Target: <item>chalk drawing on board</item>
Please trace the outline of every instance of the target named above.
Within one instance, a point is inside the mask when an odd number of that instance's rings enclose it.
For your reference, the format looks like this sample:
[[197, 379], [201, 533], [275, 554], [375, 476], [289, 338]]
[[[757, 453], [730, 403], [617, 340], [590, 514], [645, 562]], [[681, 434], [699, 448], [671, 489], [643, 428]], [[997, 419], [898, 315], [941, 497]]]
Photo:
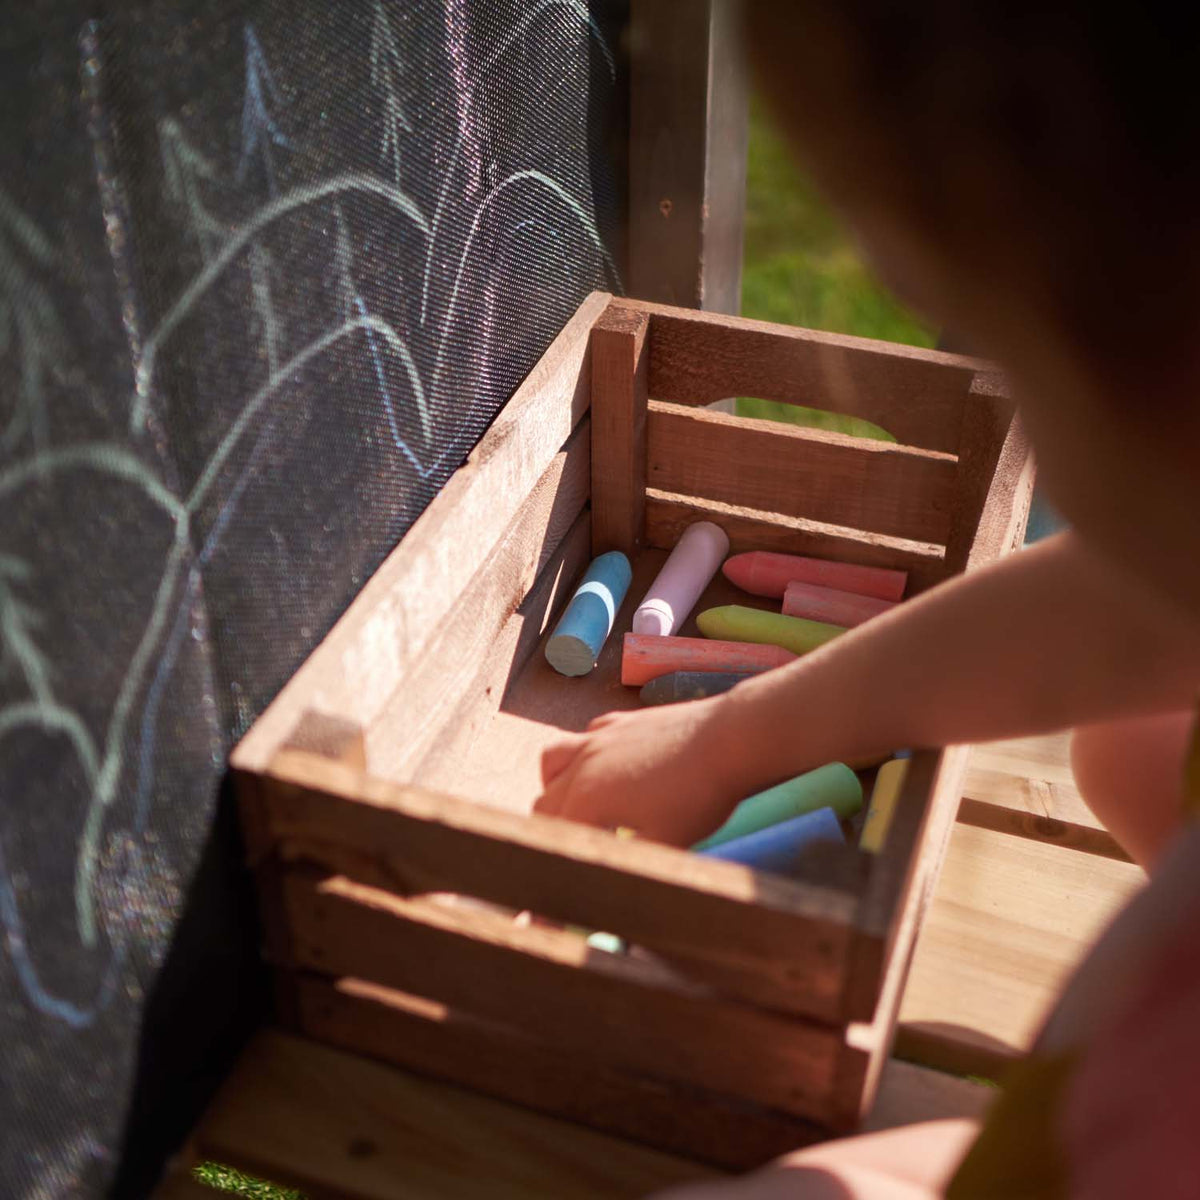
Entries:
[[49, 442], [48, 385], [67, 355], [67, 341], [56, 309], [48, 292], [33, 271], [53, 265], [56, 257], [53, 246], [31, 218], [22, 212], [0, 188], [0, 362], [11, 356], [15, 360], [17, 376], [15, 401], [6, 421], [0, 408], [0, 454], [11, 452], [27, 434], [37, 451], [45, 449]]
[[[46, 382], [60, 353], [61, 327], [46, 291], [42, 308], [30, 269], [55, 270], [56, 248], [26, 213], [0, 191], [0, 286], [21, 297], [23, 311], [0, 289], [0, 356], [17, 352], [29, 363], [21, 407], [0, 428], [0, 499], [97, 474], [148, 499], [168, 525], [169, 544], [134, 647], [100, 736], [54, 694], [55, 662], [37, 637], [37, 616], [27, 597], [36, 567], [10, 554], [0, 558], [0, 657], [23, 682], [25, 696], [0, 709], [0, 743], [22, 728], [67, 741], [90, 792], [75, 851], [75, 916], [81, 946], [108, 953], [87, 999], [58, 997], [41, 981], [0, 837], [0, 915], [5, 947], [29, 1004], [74, 1028], [89, 1024], [113, 996], [128, 950], [128, 927], [101, 928], [95, 906], [101, 871], [120, 876], [109, 883], [135, 893], [146, 866], [141, 842], [149, 823], [162, 702], [189, 632], [202, 617], [202, 570], [219, 548], [257, 466], [277, 435], [280, 398], [305, 370], [335, 347], [361, 346], [391, 443], [420, 479], [436, 478], [463, 452], [461, 437], [451, 435], [441, 452], [430, 453], [431, 414], [448, 383], [449, 345], [472, 303], [490, 309], [496, 294], [481, 243], [485, 227], [501, 240], [536, 230], [556, 242], [567, 228], [576, 230], [610, 285], [620, 290], [618, 274], [586, 201], [536, 161], [492, 181], [460, 222], [466, 233], [459, 246], [442, 245], [467, 128], [487, 119], [480, 101], [488, 72], [519, 47], [536, 63], [540, 22], [573, 23], [595, 45], [615, 78], [614, 56], [580, 0], [545, 0], [524, 13], [459, 91], [459, 122], [430, 219], [400, 182], [408, 139], [419, 138], [402, 100], [403, 47], [385, 5], [375, 2], [365, 71], [381, 99], [378, 164], [386, 177], [353, 169], [286, 187], [287, 155], [298, 148], [300, 135], [286, 122], [287, 81], [276, 73], [252, 25], [243, 29], [244, 79], [237, 158], [223, 174], [219, 155], [190, 146], [177, 113], [158, 123], [163, 191], [200, 254], [198, 270], [166, 306], [134, 360], [135, 382], [129, 402], [129, 444], [115, 440], [52, 446], [45, 435]], [[244, 286], [264, 356], [264, 376], [240, 402], [188, 488], [174, 490], [137, 447], [156, 396], [160, 356], [218, 286]], [[339, 299], [334, 321], [300, 347], [291, 348], [276, 298], [285, 281], [265, 239], [286, 233], [289, 219], [323, 207], [334, 230], [329, 265]], [[351, 197], [357, 205], [378, 205], [406, 224], [421, 245], [412, 327], [372, 309], [356, 278], [355, 247], [344, 205]], [[441, 264], [452, 281], [441, 312], [430, 312], [430, 273]], [[128, 823], [122, 830], [104, 830], [117, 795], [132, 796]], [[257, 179], [267, 196], [240, 217], [230, 213]], [[198, 526], [199, 511], [214, 502], [218, 512], [205, 531]], [[100, 853], [105, 832], [118, 853]], [[424, 378], [419, 361], [433, 364]]]

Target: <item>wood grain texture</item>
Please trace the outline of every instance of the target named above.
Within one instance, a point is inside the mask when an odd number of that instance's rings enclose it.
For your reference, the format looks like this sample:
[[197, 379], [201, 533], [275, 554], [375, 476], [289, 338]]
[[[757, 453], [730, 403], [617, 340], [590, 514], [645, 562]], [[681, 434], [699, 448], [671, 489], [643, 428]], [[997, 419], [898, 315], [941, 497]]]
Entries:
[[909, 572], [908, 594], [912, 595], [945, 578], [944, 547], [850, 529], [843, 526], [809, 520], [650, 488], [647, 494], [646, 519], [647, 542], [652, 548], [672, 549], [684, 529], [695, 520], [709, 520], [721, 526], [730, 538], [731, 553], [760, 550], [809, 555], [864, 565], [895, 568]]
[[700, 1088], [678, 1086], [619, 1070], [585, 1049], [567, 1051], [409, 994], [352, 979], [335, 982], [311, 975], [299, 975], [295, 980], [304, 1031], [318, 1040], [534, 1109], [726, 1169], [748, 1170], [823, 1134], [809, 1122], [750, 1104], [736, 1103]]
[[[400, 892], [456, 892], [585, 927], [610, 930], [650, 948], [711, 964], [724, 985], [749, 998], [820, 1018], [836, 1019], [862, 858], [851, 849], [813, 864], [803, 884], [646, 842], [621, 840], [603, 831], [541, 816], [524, 817], [364, 776], [315, 757], [283, 751], [247, 799], [260, 807], [255, 822], [276, 843], [285, 840], [306, 845], [314, 861], [321, 862], [324, 845], [356, 851], [372, 863], [373, 878], [387, 877]], [[329, 865], [343, 870], [344, 856]]]
[[628, 289], [630, 294], [694, 308], [734, 313], [740, 305], [747, 135], [747, 59], [741, 44], [737, 7], [728, 0], [694, 0], [683, 6], [671, 0], [639, 0], [630, 7], [629, 243]]
[[[433, 790], [443, 790], [514, 812], [527, 812], [540, 789], [540, 779], [531, 787], [521, 785], [536, 770], [540, 746], [527, 745], [521, 739], [492, 741], [492, 728], [540, 645], [541, 638], [555, 623], [591, 559], [590, 511], [585, 509], [562, 541], [521, 604], [494, 639], [478, 675], [462, 693], [453, 718], [445, 723], [418, 764], [409, 773], [411, 781]], [[373, 730], [372, 760], [374, 773], [390, 779], [396, 777], [390, 769], [395, 731], [382, 721]]]
[[305, 710], [286, 740], [285, 746], [319, 755], [359, 769], [366, 769], [367, 762], [364, 734], [361, 726], [339, 717], [311, 710]]
[[974, 749], [963, 794], [973, 799], [1049, 818], [1100, 829], [1101, 824], [1084, 802], [1076, 784], [1070, 764], [1070, 731], [1060, 733], [977, 744]]
[[[268, 1030], [254, 1038], [196, 1130], [195, 1143], [200, 1154], [304, 1189], [313, 1199], [354, 1197], [358, 1200], [477, 1200], [481, 1195], [505, 1200], [605, 1200], [638, 1197], [673, 1184], [720, 1177], [708, 1167], [512, 1104], [501, 1102], [304, 1039]], [[894, 1059], [886, 1066], [878, 1102], [864, 1126], [871, 1131], [944, 1116], [979, 1116], [996, 1094], [993, 1089]], [[680, 1095], [683, 1111], [736, 1151], [736, 1139], [724, 1122], [706, 1117]], [[798, 1124], [797, 1138], [784, 1149], [800, 1146], [820, 1131]], [[733, 1119], [748, 1139], [761, 1135], [749, 1131], [745, 1113]]]
[[613, 1200], [638, 1197], [673, 1184], [712, 1177], [711, 1170], [562, 1121], [558, 1121], [285, 1034], [266, 1031], [252, 1041], [195, 1132], [200, 1154], [300, 1188], [314, 1200], [492, 1200]]
[[[529, 812], [541, 792], [540, 760], [544, 749], [564, 732], [581, 732], [593, 719], [607, 712], [640, 709], [639, 692], [620, 683], [623, 636], [641, 599], [666, 560], [666, 552], [650, 549], [634, 558], [632, 582], [594, 670], [587, 676], [567, 680], [552, 669], [541, 653], [531, 653], [521, 674], [507, 686], [499, 711], [484, 712], [473, 701], [467, 717], [421, 765], [415, 781], [426, 787], [514, 812]], [[709, 584], [694, 611], [737, 599], [742, 594], [719, 573]], [[690, 637], [696, 635], [695, 619], [690, 617], [683, 627]], [[590, 552], [586, 540], [577, 571], [581, 572]], [[747, 601], [769, 607], [771, 602], [748, 596]], [[576, 576], [572, 576], [564, 586], [568, 592]]]
[[616, 303], [645, 312], [651, 317], [649, 393], [655, 399], [701, 406], [731, 396], [745, 395], [800, 404], [860, 417], [879, 424], [904, 444], [958, 454], [965, 395], [976, 372], [986, 366], [979, 360], [925, 349], [709, 313], [683, 312], [660, 305], [622, 299]]
[[960, 572], [985, 563], [1018, 548], [1023, 540], [1033, 493], [1035, 470], [1029, 443], [1001, 377], [994, 371], [981, 371], [971, 383], [964, 415], [951, 529], [946, 544], [946, 572]]
[[960, 806], [958, 819], [964, 824], [1031, 839], [1089, 854], [1093, 854], [1128, 863], [1134, 860], [1106, 830], [1076, 824], [974, 799], [964, 798]]
[[720, 997], [693, 985], [657, 961], [591, 950], [580, 935], [549, 928], [519, 926], [501, 913], [419, 898], [403, 898], [338, 877], [310, 879], [297, 872], [286, 880], [285, 893], [293, 934], [294, 966], [336, 976], [349, 975], [427, 997], [567, 1050], [592, 1054], [618, 1067], [662, 1080], [692, 1084], [800, 1116], [820, 1119], [826, 1112], [842, 1035], [837, 1028], [798, 1021]]
[[632, 557], [643, 544], [647, 446], [646, 442], [648, 346], [646, 314], [610, 307], [594, 323], [591, 336], [592, 522], [592, 547], [594, 556], [616, 549]]
[[509, 529], [513, 518], [587, 409], [590, 397], [589, 337], [592, 324], [609, 303], [608, 294], [595, 293], [583, 303], [503, 409], [469, 457], [370, 580], [328, 636], [293, 677], [233, 752], [234, 765], [264, 769], [305, 708], [334, 714], [369, 728], [396, 689], [397, 681], [417, 663], [469, 581]]
[[[515, 656], [521, 639], [504, 635], [507, 627], [587, 505], [590, 476], [590, 423], [585, 417], [533, 487], [506, 532], [452, 605], [419, 660], [396, 681], [393, 692], [368, 731], [371, 770], [387, 778], [411, 779], [416, 765], [461, 717], [464, 703], [481, 673], [506, 678], [520, 668]], [[515, 655], [505, 663], [498, 643]]]
[[965, 823], [1010, 833], [1128, 862], [1129, 856], [1087, 807], [1075, 783], [1069, 760], [1070, 732], [1051, 735], [1014, 739], [975, 746], [966, 782], [960, 819]]
[[920, 913], [939, 871], [949, 833], [958, 805], [970, 748], [954, 747], [942, 751], [918, 750], [912, 756], [884, 840], [873, 861], [856, 918], [857, 938], [854, 963], [848, 982], [844, 1009], [848, 1016], [860, 1020], [873, 1019], [882, 978], [906, 928], [916, 929], [909, 913]]
[[959, 1117], [981, 1117], [996, 1097], [996, 1089], [950, 1074], [892, 1058], [885, 1063], [875, 1103], [862, 1125], [863, 1132], [873, 1132], [923, 1121]]
[[648, 482], [657, 489], [928, 543], [943, 544], [947, 535], [957, 464], [952, 455], [838, 434], [654, 401], [648, 406]]
[[941, 878], [925, 920], [901, 1009], [897, 1053], [948, 1070], [992, 1075], [1007, 1062], [1026, 1051], [1065, 980], [1114, 913], [1144, 884], [1145, 874], [1132, 864], [958, 823], [954, 829]]
[[913, 757], [886, 837], [873, 868], [857, 919], [858, 932], [853, 963], [848, 976], [844, 1009], [860, 1020], [849, 1027], [835, 1085], [833, 1119], [840, 1128], [853, 1129], [874, 1104], [892, 1045], [902, 994], [907, 982], [918, 935], [944, 859], [970, 749], [952, 746], [938, 754], [924, 750]]

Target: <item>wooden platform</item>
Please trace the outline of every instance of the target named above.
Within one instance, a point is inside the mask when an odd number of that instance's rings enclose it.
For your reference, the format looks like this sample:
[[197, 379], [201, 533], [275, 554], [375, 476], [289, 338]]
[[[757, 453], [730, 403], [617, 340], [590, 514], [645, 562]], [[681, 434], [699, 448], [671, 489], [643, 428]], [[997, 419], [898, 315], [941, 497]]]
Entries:
[[[921, 935], [903, 1004], [896, 1048], [868, 1128], [884, 1128], [939, 1116], [979, 1114], [992, 1096], [991, 1089], [943, 1071], [992, 1076], [1028, 1047], [1059, 986], [1112, 914], [1145, 881], [1084, 807], [1070, 775], [1065, 736], [992, 744], [976, 749], [944, 871]], [[682, 1180], [713, 1177], [707, 1168], [269, 1030], [253, 1042], [195, 1134], [189, 1153], [302, 1187], [309, 1196], [459, 1200], [481, 1196], [574, 1199], [637, 1196]], [[212, 1195], [180, 1171], [164, 1184], [161, 1196]]]

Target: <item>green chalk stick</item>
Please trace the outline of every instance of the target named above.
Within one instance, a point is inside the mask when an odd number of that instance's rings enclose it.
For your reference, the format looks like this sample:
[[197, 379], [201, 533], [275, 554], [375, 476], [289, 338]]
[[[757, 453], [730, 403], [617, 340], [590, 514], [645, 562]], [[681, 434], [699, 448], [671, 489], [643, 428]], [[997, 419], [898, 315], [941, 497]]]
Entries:
[[747, 642], [780, 646], [798, 654], [805, 654], [846, 631], [843, 627], [738, 605], [727, 605], [706, 610], [697, 617], [697, 626], [706, 637], [723, 640]]
[[786, 820], [826, 807], [832, 808], [840, 819], [846, 819], [858, 811], [862, 803], [862, 787], [855, 773], [842, 763], [832, 763], [799, 776], [752, 796], [740, 803], [725, 823], [710, 836], [691, 847], [695, 851], [706, 850], [759, 831]]

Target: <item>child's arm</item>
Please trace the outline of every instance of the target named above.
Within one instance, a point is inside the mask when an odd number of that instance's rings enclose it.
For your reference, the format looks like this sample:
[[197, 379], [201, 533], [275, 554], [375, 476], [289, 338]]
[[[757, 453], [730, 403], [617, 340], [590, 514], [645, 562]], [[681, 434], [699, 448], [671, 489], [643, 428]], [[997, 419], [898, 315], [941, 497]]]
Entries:
[[542, 766], [546, 789], [537, 810], [597, 824], [633, 826], [648, 836], [685, 845], [715, 828], [737, 801], [762, 787], [829, 761], [881, 755], [900, 747], [938, 745], [1039, 733], [1100, 719], [1186, 706], [1194, 701], [1200, 681], [1200, 634], [1140, 586], [1100, 560], [1070, 532], [940, 587], [848, 633], [800, 661], [742, 684], [722, 697], [644, 712], [603, 717], [584, 734], [568, 736], [547, 750]]

